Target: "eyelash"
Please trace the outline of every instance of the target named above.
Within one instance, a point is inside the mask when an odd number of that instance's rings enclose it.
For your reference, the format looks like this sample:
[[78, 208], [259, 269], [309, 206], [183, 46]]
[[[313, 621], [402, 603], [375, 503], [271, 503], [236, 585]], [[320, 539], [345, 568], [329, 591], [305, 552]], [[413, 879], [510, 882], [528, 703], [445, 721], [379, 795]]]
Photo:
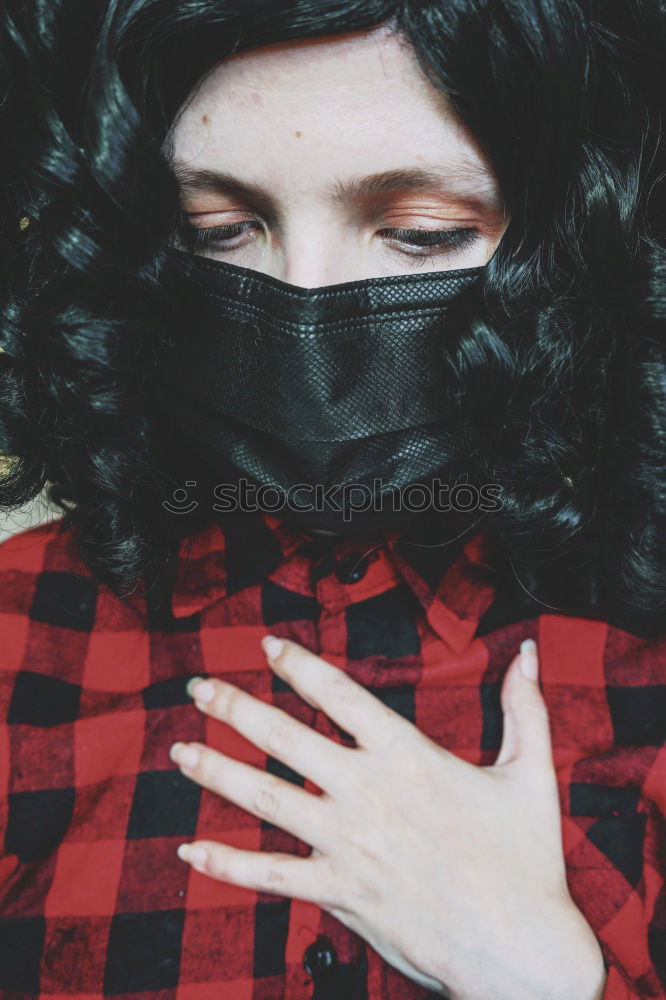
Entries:
[[[446, 230], [439, 230], [386, 228], [380, 231], [384, 236], [394, 239], [403, 244], [422, 249], [400, 251], [412, 256], [428, 256], [427, 250], [431, 247], [455, 251], [471, 246], [477, 238], [478, 232], [475, 228], [466, 228]], [[245, 227], [254, 223], [247, 221], [218, 227], [206, 228], [184, 223], [178, 229], [179, 238], [189, 250], [217, 248], [224, 252], [230, 252], [240, 247], [223, 248], [219, 244], [242, 233]]]

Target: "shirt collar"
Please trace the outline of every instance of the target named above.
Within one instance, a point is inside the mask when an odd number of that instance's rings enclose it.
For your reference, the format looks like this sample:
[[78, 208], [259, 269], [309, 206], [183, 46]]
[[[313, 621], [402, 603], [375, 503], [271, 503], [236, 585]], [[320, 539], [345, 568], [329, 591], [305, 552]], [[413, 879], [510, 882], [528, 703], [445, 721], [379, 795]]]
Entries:
[[[191, 616], [246, 586], [258, 583], [300, 549], [310, 554], [324, 547], [336, 547], [342, 553], [359, 542], [352, 539], [317, 539], [265, 512], [256, 512], [222, 521], [212, 521], [192, 537], [187, 535], [180, 541], [174, 583], [171, 589], [171, 611], [176, 619]], [[425, 520], [416, 521], [405, 531], [387, 531], [383, 535], [389, 558], [421, 604], [432, 627], [454, 652], [462, 652], [473, 638], [479, 621], [492, 602], [495, 593], [488, 538], [483, 531], [464, 530], [452, 539], [452, 529], [435, 528]]]

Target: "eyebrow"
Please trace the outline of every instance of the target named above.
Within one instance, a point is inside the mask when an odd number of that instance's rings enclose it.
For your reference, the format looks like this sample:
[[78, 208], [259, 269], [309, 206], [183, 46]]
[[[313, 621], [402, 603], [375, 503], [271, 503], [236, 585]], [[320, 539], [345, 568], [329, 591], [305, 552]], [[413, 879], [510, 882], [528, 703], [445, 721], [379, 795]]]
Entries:
[[[479, 162], [463, 156], [443, 167], [407, 167], [380, 172], [361, 177], [344, 178], [333, 183], [328, 196], [332, 204], [348, 203], [375, 195], [394, 193], [406, 190], [432, 190], [462, 198], [471, 203], [497, 211], [501, 210], [499, 194], [494, 178]], [[202, 191], [212, 191], [223, 194], [234, 194], [247, 198], [264, 207], [271, 207], [270, 194], [260, 186], [244, 181], [229, 173], [206, 168], [192, 168], [177, 161], [173, 164], [174, 174], [184, 194]]]

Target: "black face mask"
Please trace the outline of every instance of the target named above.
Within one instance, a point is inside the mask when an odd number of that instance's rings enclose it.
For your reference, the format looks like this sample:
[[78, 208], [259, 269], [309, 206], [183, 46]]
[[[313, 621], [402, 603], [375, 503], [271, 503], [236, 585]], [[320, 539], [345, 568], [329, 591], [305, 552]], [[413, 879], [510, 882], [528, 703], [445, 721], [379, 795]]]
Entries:
[[[173, 334], [152, 379], [154, 403], [192, 457], [192, 478], [196, 480], [195, 459], [203, 461], [218, 485], [210, 502], [214, 510], [258, 508], [307, 530], [318, 529], [348, 535], [385, 530], [412, 520], [417, 513], [402, 502], [404, 488], [445, 478], [458, 457], [460, 403], [447, 391], [453, 383], [446, 359], [452, 339], [446, 316], [451, 303], [478, 279], [484, 267], [425, 272], [357, 280], [315, 288], [295, 286], [255, 270], [169, 248], [166, 279], [177, 303]], [[244, 500], [238, 488], [240, 479], [246, 483]]]

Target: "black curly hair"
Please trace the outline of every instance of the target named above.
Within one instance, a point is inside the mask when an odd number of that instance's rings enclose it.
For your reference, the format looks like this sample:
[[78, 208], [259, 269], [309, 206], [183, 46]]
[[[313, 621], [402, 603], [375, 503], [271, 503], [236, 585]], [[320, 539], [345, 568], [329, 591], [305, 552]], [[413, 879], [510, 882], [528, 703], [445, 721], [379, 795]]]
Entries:
[[166, 577], [182, 534], [197, 532], [203, 511], [186, 522], [167, 514], [160, 500], [180, 484], [178, 452], [148, 403], [150, 380], [172, 321], [166, 250], [180, 221], [178, 185], [163, 145], [183, 100], [218, 60], [238, 51], [290, 39], [330, 35], [392, 24], [411, 42], [423, 72], [446, 93], [485, 151], [498, 177], [510, 223], [483, 275], [483, 293], [457, 315], [455, 340], [446, 346], [463, 411], [468, 476], [501, 484], [503, 507], [483, 524], [501, 563], [531, 598], [550, 609], [607, 620], [651, 636], [664, 630], [666, 599], [666, 370], [663, 343], [665, 295], [662, 128], [664, 13], [660, 0], [287, 0], [7, 0], [0, 11], [3, 132], [0, 325], [0, 452], [11, 457], [0, 485], [0, 504], [6, 511], [33, 500], [45, 487], [92, 574], [120, 597]]

